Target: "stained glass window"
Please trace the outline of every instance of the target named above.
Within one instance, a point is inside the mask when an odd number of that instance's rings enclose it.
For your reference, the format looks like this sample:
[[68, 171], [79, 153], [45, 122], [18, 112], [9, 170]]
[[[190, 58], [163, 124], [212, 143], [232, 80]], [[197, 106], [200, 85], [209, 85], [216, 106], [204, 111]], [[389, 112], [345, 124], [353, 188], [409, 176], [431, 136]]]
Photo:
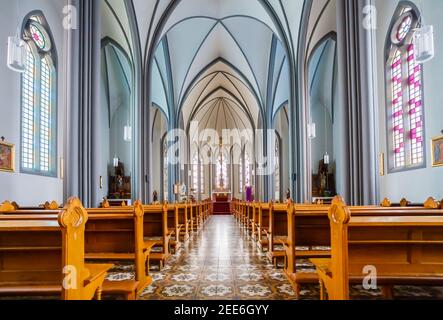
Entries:
[[204, 160], [200, 158], [200, 193], [204, 193], [205, 191], [205, 167], [203, 161]]
[[244, 173], [245, 179], [245, 186], [250, 186], [251, 184], [251, 161], [250, 157], [248, 153], [245, 153], [245, 175]]
[[199, 162], [198, 153], [196, 152], [193, 158], [192, 163], [192, 176], [193, 186], [192, 188], [194, 193], [199, 193]]
[[216, 171], [217, 182], [216, 184], [218, 189], [226, 189], [228, 186], [228, 167], [227, 158], [223, 151], [220, 151], [219, 156], [217, 160]]
[[34, 125], [35, 121], [34, 110], [34, 88], [35, 60], [34, 56], [28, 43], [27, 47], [26, 69], [22, 76], [22, 122], [21, 124], [22, 128], [21, 137], [22, 135], [21, 147], [22, 167], [26, 169], [33, 169], [34, 163]]
[[274, 172], [275, 180], [275, 200], [280, 200], [280, 187], [281, 183], [280, 176], [280, 145], [279, 140], [280, 139], [276, 138], [275, 145], [275, 174]]
[[244, 165], [242, 161], [239, 166], [239, 188], [242, 193], [243, 191], [243, 187], [244, 189], [243, 183], [244, 179], [243, 174], [243, 167]]
[[56, 176], [56, 121], [55, 94], [56, 86], [55, 84], [56, 72], [54, 64], [54, 55], [50, 38], [47, 32], [41, 23], [41, 18], [34, 16], [29, 19], [23, 34], [23, 39], [27, 45], [26, 69], [21, 78], [21, 170], [26, 173], [38, 174], [52, 176]]
[[397, 40], [399, 41], [403, 41], [406, 37], [410, 31], [412, 26], [412, 22], [413, 22], [412, 18], [410, 15], [406, 15], [402, 20], [396, 34], [397, 34]]
[[422, 94], [423, 90], [422, 85], [422, 66], [416, 63], [414, 52], [413, 35], [414, 30], [418, 25], [418, 19], [412, 10], [409, 8], [402, 11], [393, 26], [391, 42], [389, 49], [388, 72], [388, 89], [389, 99], [388, 109], [389, 121], [388, 125], [390, 138], [391, 158], [391, 169], [395, 170], [399, 170], [419, 167], [424, 164], [424, 155], [425, 151], [424, 138], [423, 99]]
[[168, 148], [168, 141], [165, 137], [163, 145], [163, 198], [166, 202], [169, 198], [169, 173]]
[[401, 167], [405, 165], [405, 146], [403, 116], [403, 89], [402, 60], [401, 51], [397, 50], [394, 55], [391, 67], [392, 85], [391, 83], [392, 91], [392, 118], [394, 147], [395, 167]]
[[408, 76], [409, 100], [409, 104], [408, 111], [410, 132], [411, 148], [412, 157], [411, 161], [413, 165], [422, 164], [424, 157], [424, 143], [422, 99], [422, 94], [421, 65], [416, 63], [414, 55], [414, 45], [410, 44], [407, 51], [408, 59]]

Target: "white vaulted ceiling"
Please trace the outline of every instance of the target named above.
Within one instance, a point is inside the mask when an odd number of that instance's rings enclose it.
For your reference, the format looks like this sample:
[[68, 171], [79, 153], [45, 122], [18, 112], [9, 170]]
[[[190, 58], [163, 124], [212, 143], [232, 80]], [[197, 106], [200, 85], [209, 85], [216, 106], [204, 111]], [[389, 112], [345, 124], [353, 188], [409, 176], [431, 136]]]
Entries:
[[[295, 76], [295, 67], [302, 13], [307, 6], [303, 0], [131, 0], [138, 30], [131, 28], [128, 6], [119, 0], [103, 0], [103, 12], [102, 25], [104, 32], [103, 37], [113, 38], [133, 60], [138, 44], [133, 43], [134, 35], [138, 34], [144, 62], [152, 66], [144, 65], [143, 70], [150, 70], [148, 81], [151, 102], [160, 108], [172, 125], [187, 127], [190, 121], [200, 120], [210, 126], [230, 128], [244, 122], [250, 128], [259, 128], [275, 116], [280, 107], [287, 106], [290, 110], [290, 85]], [[335, 0], [313, 0], [310, 6], [310, 16], [308, 20], [308, 44], [305, 50], [309, 52], [318, 39], [334, 28]], [[214, 116], [217, 112], [211, 112], [212, 119], [205, 110], [213, 107], [227, 115], [221, 120]]]
[[[284, 1], [270, 1], [269, 5], [277, 10], [272, 15], [260, 0], [181, 0], [169, 16], [163, 16], [162, 10], [168, 10], [167, 0], [157, 1], [156, 5], [150, 5], [134, 0], [135, 9], [142, 39], [151, 39], [145, 47], [148, 53], [150, 45], [155, 45], [154, 63], [152, 67], [151, 82], [152, 101], [164, 111], [168, 118], [187, 127], [190, 121], [200, 121], [206, 126], [219, 130], [223, 127], [228, 128], [259, 128], [275, 110], [289, 99], [290, 69], [288, 54], [292, 53], [294, 45], [289, 33], [290, 25], [287, 21], [287, 16]], [[152, 23], [147, 29], [141, 18], [142, 11], [153, 10], [149, 15]], [[215, 108], [226, 116], [220, 119], [216, 116], [220, 112], [208, 112], [208, 108]], [[158, 33], [155, 44], [152, 37], [155, 29]], [[161, 29], [157, 29], [161, 20], [165, 19]], [[295, 29], [293, 34], [299, 34]]]

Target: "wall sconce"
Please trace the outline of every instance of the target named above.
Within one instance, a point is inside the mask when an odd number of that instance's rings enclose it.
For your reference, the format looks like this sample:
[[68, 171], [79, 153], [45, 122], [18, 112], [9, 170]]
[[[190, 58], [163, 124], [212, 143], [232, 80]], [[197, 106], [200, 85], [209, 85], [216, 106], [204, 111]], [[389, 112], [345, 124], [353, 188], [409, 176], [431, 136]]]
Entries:
[[8, 68], [16, 72], [23, 73], [26, 69], [26, 65], [25, 61], [27, 52], [26, 51], [26, 43], [18, 37], [8, 37], [8, 47], [7, 64]]
[[116, 169], [119, 165], [119, 158], [115, 157], [113, 160], [113, 165]]
[[435, 55], [434, 36], [434, 30], [433, 26], [429, 25], [425, 25], [415, 31], [413, 43], [414, 43], [414, 52], [417, 63], [424, 63], [433, 59]]
[[132, 127], [130, 126], [125, 126], [124, 129], [124, 141], [127, 142], [131, 142], [132, 138]]
[[308, 124], [308, 138], [311, 139], [315, 139], [316, 137], [316, 124], [314, 123], [310, 123], [312, 124]]
[[330, 157], [327, 152], [324, 156], [324, 164], [329, 165], [330, 163]]

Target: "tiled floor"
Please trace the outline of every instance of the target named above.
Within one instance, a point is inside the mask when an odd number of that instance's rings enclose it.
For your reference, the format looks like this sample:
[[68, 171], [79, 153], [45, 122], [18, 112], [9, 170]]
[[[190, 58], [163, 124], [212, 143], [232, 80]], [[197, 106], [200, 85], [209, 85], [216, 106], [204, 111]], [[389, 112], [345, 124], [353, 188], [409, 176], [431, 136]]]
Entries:
[[[268, 260], [265, 253], [261, 252], [232, 216], [213, 216], [207, 222], [203, 229], [192, 237], [179, 252], [170, 258], [164, 268], [160, 271], [153, 270], [151, 274], [154, 280], [153, 284], [144, 290], [139, 299], [144, 300], [288, 300], [295, 299], [292, 288], [281, 269], [276, 270]], [[396, 299], [443, 299], [443, 288], [396, 287], [394, 291]], [[117, 281], [134, 279], [134, 265], [119, 265], [108, 275], [108, 280]], [[352, 287], [351, 292], [352, 299], [380, 299], [381, 295], [379, 290], [368, 292], [358, 287]], [[318, 300], [319, 296], [319, 289], [317, 285], [301, 287], [301, 298]], [[297, 261], [297, 269], [306, 272], [316, 272], [308, 261]], [[48, 297], [33, 297], [29, 299], [48, 299]], [[13, 299], [26, 299], [23, 297], [14, 297]], [[116, 297], [103, 297], [110, 300]], [[3, 296], [0, 300], [9, 299]]]
[[173, 257], [169, 260], [165, 268], [161, 272], [153, 273], [155, 282], [141, 295], [141, 299], [187, 299], [194, 300], [217, 299], [233, 299], [237, 300], [258, 299], [277, 299], [282, 300], [293, 299], [294, 295], [290, 284], [286, 279], [282, 271], [276, 271], [273, 265], [269, 263], [265, 255], [258, 250], [240, 228], [232, 216], [215, 216], [210, 218], [202, 230], [196, 235]]
[[[212, 216], [199, 233], [194, 235], [178, 253], [169, 259], [167, 264], [161, 272], [151, 272], [155, 282], [141, 294], [140, 299], [145, 300], [209, 300], [218, 299], [237, 300], [291, 300], [295, 298], [292, 288], [281, 269], [276, 270], [268, 260], [265, 253], [262, 253], [241, 228], [232, 216]], [[443, 299], [443, 288], [395, 287], [396, 299]], [[352, 287], [351, 292], [352, 299], [381, 299], [381, 294], [379, 290], [368, 292], [358, 287]], [[121, 266], [107, 278], [117, 280], [133, 279], [133, 266]], [[302, 287], [301, 293], [302, 299], [319, 299], [319, 288], [315, 285]], [[307, 261], [297, 261], [298, 268], [308, 272], [315, 272]]]

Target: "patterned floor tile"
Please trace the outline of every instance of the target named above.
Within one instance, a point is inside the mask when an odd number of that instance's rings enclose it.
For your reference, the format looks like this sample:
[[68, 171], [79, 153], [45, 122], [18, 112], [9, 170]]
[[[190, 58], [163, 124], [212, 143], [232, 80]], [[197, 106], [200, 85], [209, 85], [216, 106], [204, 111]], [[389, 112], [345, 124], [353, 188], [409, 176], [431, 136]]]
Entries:
[[[280, 262], [278, 270], [267, 258], [267, 254], [257, 247], [255, 243], [231, 216], [215, 216], [210, 218], [202, 230], [192, 236], [172, 258], [160, 272], [154, 267], [151, 273], [154, 283], [146, 288], [140, 296], [139, 300], [213, 300], [217, 299], [236, 300], [295, 300], [295, 294], [284, 273]], [[397, 299], [443, 299], [443, 288], [394, 287], [394, 294]], [[123, 281], [134, 277], [134, 265], [116, 265], [107, 277], [112, 281]], [[368, 292], [357, 286], [351, 288], [351, 295], [353, 299], [382, 299], [380, 290]], [[319, 300], [319, 285], [301, 285], [301, 300]], [[317, 272], [309, 260], [298, 260], [297, 267], [300, 272]]]

